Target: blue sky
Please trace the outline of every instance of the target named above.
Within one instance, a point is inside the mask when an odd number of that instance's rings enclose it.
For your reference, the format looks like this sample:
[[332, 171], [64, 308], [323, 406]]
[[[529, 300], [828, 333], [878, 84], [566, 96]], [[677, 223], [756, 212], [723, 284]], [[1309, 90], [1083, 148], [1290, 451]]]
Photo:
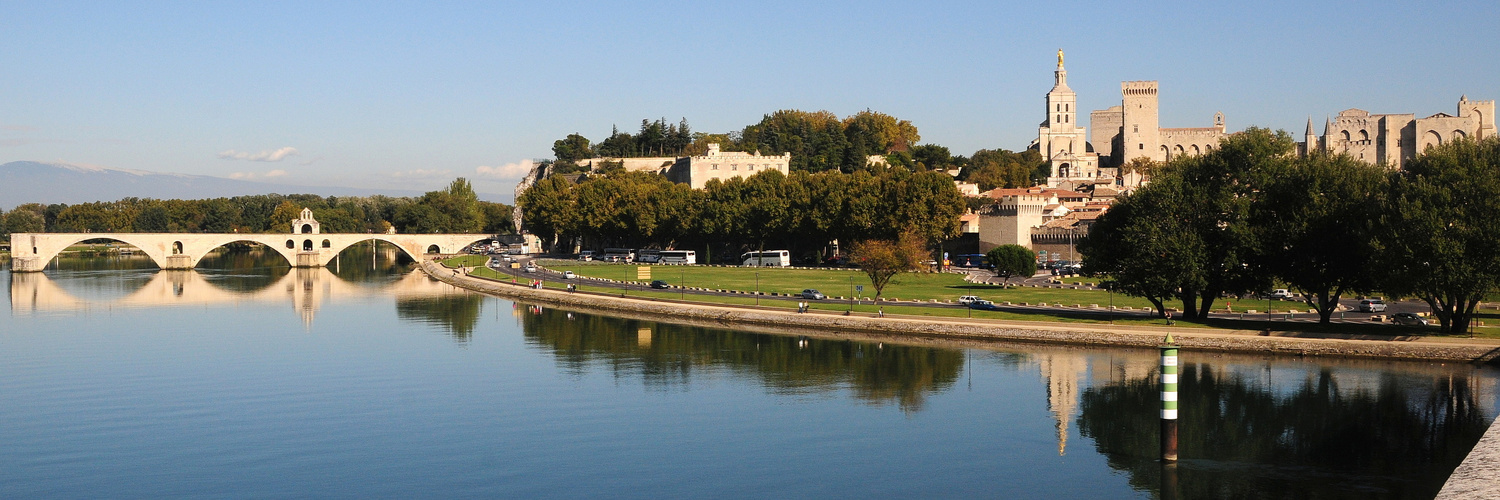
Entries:
[[0, 161], [33, 160], [265, 180], [288, 184], [429, 190], [466, 175], [484, 192], [509, 193], [524, 159], [550, 157], [550, 142], [574, 131], [598, 141], [615, 125], [632, 132], [644, 117], [687, 118], [696, 131], [723, 132], [740, 128], [777, 109], [825, 109], [843, 116], [868, 108], [913, 121], [925, 141], [948, 146], [961, 155], [982, 148], [1023, 149], [1036, 135], [1058, 48], [1066, 50], [1070, 82], [1084, 111], [1118, 104], [1120, 80], [1160, 80], [1163, 127], [1209, 126], [1214, 112], [1224, 111], [1231, 130], [1253, 125], [1288, 129], [1299, 136], [1309, 114], [1321, 128], [1323, 117], [1354, 106], [1374, 112], [1451, 113], [1461, 93], [1475, 99], [1500, 99], [1500, 1], [1476, 2], [1245, 2], [1221, 7], [1218, 2], [771, 2], [271, 3], [0, 2]]

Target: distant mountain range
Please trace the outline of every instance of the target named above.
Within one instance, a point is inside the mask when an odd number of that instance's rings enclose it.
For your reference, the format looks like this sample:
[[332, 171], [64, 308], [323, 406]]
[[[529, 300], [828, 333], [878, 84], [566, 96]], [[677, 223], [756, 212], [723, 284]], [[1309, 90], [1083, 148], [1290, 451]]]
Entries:
[[[154, 172], [29, 161], [16, 161], [0, 165], [0, 209], [9, 209], [21, 204], [35, 202], [47, 204], [58, 203], [72, 204], [97, 201], [111, 201], [129, 197], [167, 199], [199, 199], [261, 194], [315, 194], [325, 196], [364, 196], [378, 194], [393, 196], [419, 196], [424, 193], [417, 191], [368, 189], [337, 187], [312, 187], [238, 180], [218, 177]], [[481, 199], [492, 199], [497, 197], [481, 194]]]

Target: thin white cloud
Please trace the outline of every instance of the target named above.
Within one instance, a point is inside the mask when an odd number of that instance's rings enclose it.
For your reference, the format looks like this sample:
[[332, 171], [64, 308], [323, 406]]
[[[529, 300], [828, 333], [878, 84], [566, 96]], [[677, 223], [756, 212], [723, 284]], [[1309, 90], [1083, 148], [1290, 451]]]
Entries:
[[219, 153], [217, 158], [228, 160], [242, 160], [262, 162], [278, 162], [290, 156], [295, 156], [300, 153], [294, 147], [284, 147], [274, 150], [266, 150], [258, 153], [242, 152], [231, 149]]
[[412, 170], [391, 173], [392, 177], [404, 179], [417, 179], [443, 177], [450, 175], [452, 171], [447, 169], [416, 169]]
[[526, 176], [530, 172], [534, 166], [533, 161], [529, 159], [525, 159], [520, 161], [499, 166], [480, 166], [476, 167], [476, 172], [479, 177], [497, 179], [519, 179]]
[[285, 170], [277, 169], [265, 173], [247, 172], [235, 172], [228, 175], [229, 178], [239, 180], [252, 180], [260, 178], [274, 178], [286, 176], [288, 174]]

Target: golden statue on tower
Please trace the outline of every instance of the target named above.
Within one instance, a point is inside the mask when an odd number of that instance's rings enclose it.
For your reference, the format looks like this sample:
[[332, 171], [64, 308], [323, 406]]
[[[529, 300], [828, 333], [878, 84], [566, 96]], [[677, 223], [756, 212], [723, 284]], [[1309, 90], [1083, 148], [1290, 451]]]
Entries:
[[1057, 54], [1058, 66], [1061, 69], [1064, 65], [1064, 53], [1062, 49], [1059, 49]]

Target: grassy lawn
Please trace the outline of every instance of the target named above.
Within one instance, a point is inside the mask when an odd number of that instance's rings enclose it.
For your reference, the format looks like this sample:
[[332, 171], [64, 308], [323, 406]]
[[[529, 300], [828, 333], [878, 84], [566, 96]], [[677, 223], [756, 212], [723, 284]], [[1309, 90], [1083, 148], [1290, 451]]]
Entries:
[[489, 262], [489, 257], [481, 255], [462, 255], [445, 259], [440, 262], [443, 266], [450, 268], [467, 267], [483, 267]]
[[[1100, 324], [1110, 323], [1110, 317], [1058, 309], [1040, 310], [1036, 312], [972, 311], [961, 308], [938, 308], [888, 304], [874, 305], [867, 301], [852, 308], [855, 314], [874, 315], [882, 309], [889, 315], [962, 318], [971, 316], [976, 319], [1061, 322], [1066, 323]], [[1288, 323], [1284, 321], [1240, 321], [1215, 319], [1206, 321], [1176, 321], [1176, 327], [1185, 328], [1294, 331], [1373, 335], [1418, 335], [1441, 337], [1430, 328], [1402, 327], [1380, 324], [1345, 324], [1321, 325], [1313, 323]], [[653, 299], [683, 300], [679, 291], [633, 290], [628, 291], [576, 282], [579, 291]], [[757, 303], [754, 296], [708, 296], [687, 294], [684, 300], [695, 303], [752, 306]], [[850, 309], [850, 302], [830, 299], [823, 301], [808, 301], [813, 310], [841, 313]], [[1114, 319], [1113, 325], [1166, 326], [1165, 321], [1157, 318], [1119, 317]], [[794, 309], [796, 301], [762, 298], [758, 305], [763, 308]], [[484, 268], [474, 270], [473, 275], [509, 282], [511, 276]], [[1476, 338], [1500, 338], [1500, 327], [1487, 327], [1476, 328]], [[544, 282], [547, 288], [564, 289], [568, 282], [558, 280]], [[762, 272], [822, 272], [826, 271], [784, 270], [762, 270]], [[598, 267], [586, 264], [582, 266], [565, 268], [579, 273], [578, 268]], [[706, 268], [721, 271], [727, 268]], [[660, 271], [653, 269], [653, 278]], [[693, 268], [682, 268], [685, 273]], [[626, 266], [612, 265], [616, 269]], [[1452, 335], [1463, 338], [1468, 335]], [[662, 266], [677, 269], [682, 267]]]
[[[749, 291], [759, 290], [766, 293], [797, 293], [806, 288], [816, 289], [831, 297], [848, 297], [854, 293], [850, 285], [864, 285], [861, 297], [874, 297], [874, 291], [867, 276], [858, 270], [829, 269], [809, 270], [793, 269], [690, 266], [651, 266], [651, 279], [664, 280], [671, 284], [714, 289]], [[963, 295], [975, 295], [999, 304], [1006, 302], [1034, 304], [1038, 303], [1108, 307], [1112, 303], [1115, 307], [1140, 309], [1153, 307], [1148, 300], [1097, 290], [1028, 287], [969, 284], [958, 274], [928, 273], [906, 273], [893, 278], [881, 295], [886, 298], [952, 301]], [[543, 260], [540, 264], [558, 271], [572, 271], [583, 276], [636, 282], [637, 265], [551, 260]], [[1242, 302], [1232, 299], [1216, 303], [1216, 311], [1225, 312], [1225, 306], [1232, 306], [1235, 313], [1253, 309], [1262, 314], [1266, 313], [1266, 302]], [[1289, 310], [1308, 311], [1306, 303], [1274, 300], [1272, 311], [1285, 313]], [[1094, 278], [1070, 277], [1069, 282], [1093, 282]], [[1181, 304], [1166, 303], [1168, 309]]]

